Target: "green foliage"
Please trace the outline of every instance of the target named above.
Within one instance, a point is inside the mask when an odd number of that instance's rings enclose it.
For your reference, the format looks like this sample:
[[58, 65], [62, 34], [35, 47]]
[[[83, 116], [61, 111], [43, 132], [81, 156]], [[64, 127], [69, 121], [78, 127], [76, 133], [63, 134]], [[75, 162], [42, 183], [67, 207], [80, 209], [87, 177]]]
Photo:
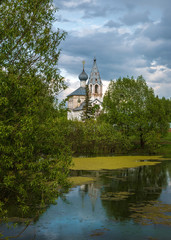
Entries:
[[160, 149], [158, 150], [158, 154], [162, 154], [163, 156], [167, 158], [171, 158], [171, 132], [167, 132], [169, 133], [165, 136], [161, 138], [160, 143]]
[[86, 93], [85, 104], [83, 108], [83, 112], [82, 117], [81, 117], [83, 121], [87, 120], [88, 119], [94, 118], [92, 107], [90, 99], [89, 90], [89, 88], [87, 84], [86, 86]]
[[72, 121], [70, 125], [70, 129], [68, 131], [69, 136], [69, 140], [72, 145], [72, 149], [74, 154], [86, 154], [84, 155], [93, 154], [102, 154], [121, 153], [128, 152], [131, 148], [132, 147], [130, 142], [129, 137], [126, 136], [115, 130], [113, 126], [111, 124], [103, 122], [99, 122], [94, 120], [89, 120], [84, 122]]
[[58, 28], [55, 32], [52, 29], [52, 25], [55, 20], [55, 14], [56, 10], [52, 0], [13, 0], [2, 0], [0, 4], [0, 16], [1, 20], [0, 31], [1, 35], [0, 40], [0, 46], [1, 50], [0, 55], [0, 66], [5, 68], [9, 72], [14, 72], [15, 74], [22, 75], [26, 73], [31, 73], [33, 72], [42, 77], [44, 81], [48, 82], [53, 92], [57, 92], [64, 87], [64, 83], [63, 78], [59, 75], [57, 67], [58, 60], [60, 52], [59, 45], [65, 38], [65, 32], [61, 32]]
[[103, 103], [104, 107], [105, 113], [103, 117], [106, 121], [117, 126], [117, 129], [128, 136], [134, 135], [139, 136], [141, 147], [143, 148], [145, 144], [148, 145], [149, 134], [154, 131], [156, 135], [157, 134], [166, 134], [168, 130], [168, 118], [164, 107], [161, 100], [155, 97], [152, 89], [148, 87], [145, 81], [141, 75], [136, 80], [132, 78], [127, 78], [119, 79], [115, 82], [112, 80], [105, 95]]
[[168, 118], [169, 123], [171, 123], [171, 98], [169, 99], [165, 99], [164, 97], [159, 101], [161, 101], [166, 113], [166, 115]]
[[57, 197], [59, 188], [67, 186], [66, 178], [68, 174], [71, 157], [70, 147], [65, 144], [65, 134], [64, 121], [58, 117], [58, 111], [53, 108], [53, 98], [49, 93], [47, 85], [40, 79], [36, 76], [27, 76], [19, 78], [13, 74], [8, 74], [1, 71], [0, 78], [0, 90], [1, 96], [4, 96], [1, 102], [0, 123], [0, 151], [1, 155], [0, 168], [0, 174], [1, 190], [0, 201], [4, 203], [5, 210], [7, 209], [11, 198], [15, 204], [16, 213], [20, 216], [25, 216], [37, 214], [37, 208], [40, 213], [40, 207], [50, 203]]
[[[64, 80], [59, 74], [56, 66], [60, 52], [59, 45], [61, 41], [65, 38], [65, 33], [59, 31], [53, 32], [52, 28], [52, 24], [55, 19], [54, 15], [56, 11], [52, 0], [19, 0], [6, 0], [0, 2], [0, 11], [1, 23], [0, 30], [1, 34], [0, 43], [1, 50], [0, 57], [0, 146], [0, 219], [5, 215], [10, 216], [15, 214], [20, 217], [34, 217], [39, 215], [47, 205], [55, 200], [59, 193], [60, 188], [64, 188], [68, 186], [67, 177], [71, 160], [71, 152], [70, 145], [65, 142], [67, 134], [66, 129], [66, 113], [61, 107], [57, 108], [54, 103], [59, 90], [65, 88]], [[16, 213], [10, 213], [10, 207], [12, 202]]]
[[95, 118], [97, 118], [100, 114], [100, 106], [97, 104], [95, 104], [92, 108], [92, 113]]
[[160, 145], [159, 146], [160, 139], [160, 135], [153, 130], [151, 132], [150, 130], [147, 134], [146, 132], [145, 138], [146, 148], [147, 148], [149, 153], [153, 154], [157, 152], [157, 148], [158, 149]]

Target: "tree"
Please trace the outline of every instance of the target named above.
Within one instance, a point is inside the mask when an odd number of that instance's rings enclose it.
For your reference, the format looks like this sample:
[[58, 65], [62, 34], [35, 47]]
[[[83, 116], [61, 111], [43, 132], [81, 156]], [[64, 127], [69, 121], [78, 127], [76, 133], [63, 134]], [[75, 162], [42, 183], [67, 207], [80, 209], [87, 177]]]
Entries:
[[47, 205], [55, 200], [59, 193], [59, 189], [68, 185], [67, 178], [71, 161], [71, 157], [70, 146], [65, 143], [66, 134], [64, 125], [60, 118], [59, 114], [60, 110], [56, 109], [54, 105], [55, 96], [65, 85], [63, 79], [59, 74], [56, 66], [60, 52], [58, 48], [61, 41], [65, 38], [65, 33], [58, 31], [53, 33], [52, 26], [54, 19], [55, 9], [51, 0], [5, 0], [0, 2], [1, 25], [0, 29], [1, 33], [0, 44], [1, 49], [0, 58], [0, 122], [0, 154], [1, 158], [0, 163], [0, 220], [6, 214], [10, 205], [13, 204], [15, 208], [15, 214], [19, 217], [34, 217], [39, 215]]
[[83, 154], [87, 155], [98, 154], [122, 153], [127, 153], [131, 148], [132, 147], [130, 142], [129, 137], [126, 136], [117, 131], [112, 125], [103, 121], [104, 122], [99, 122], [99, 121], [92, 119], [88, 119], [90, 120], [84, 122], [80, 121], [70, 121], [70, 123], [68, 126], [67, 133], [69, 136], [67, 137], [67, 141], [72, 144], [72, 149], [73, 153], [78, 155]]
[[107, 120], [112, 124], [116, 124], [119, 130], [121, 130], [124, 134], [129, 135], [138, 135], [140, 139], [140, 144], [143, 149], [145, 142], [145, 135], [151, 131], [153, 131], [157, 134], [165, 134], [168, 126], [165, 117], [165, 112], [163, 107], [158, 101], [154, 94], [153, 89], [148, 87], [145, 81], [142, 76], [139, 76], [136, 81], [133, 77], [131, 78], [119, 78], [116, 82], [112, 81], [111, 82], [106, 93], [104, 97], [103, 105], [107, 116]]
[[82, 120], [85, 120], [90, 119], [94, 117], [93, 112], [93, 111], [90, 99], [89, 88], [87, 84], [86, 86], [86, 96], [83, 109]]
[[66, 33], [61, 31], [58, 29], [54, 32], [52, 28], [52, 25], [55, 20], [55, 13], [57, 10], [54, 6], [52, 0], [6, 0], [2, 0], [0, 4], [0, 16], [1, 20], [0, 33], [0, 46], [1, 50], [0, 57], [0, 64], [1, 68], [5, 68], [8, 72], [12, 72], [20, 76], [26, 73], [34, 72], [37, 75], [41, 75], [44, 81], [48, 83], [51, 88], [53, 87], [53, 91], [57, 92], [64, 87], [64, 83], [63, 78], [59, 74], [57, 65], [60, 52], [59, 45], [65, 39]]
[[162, 97], [162, 99], [160, 99], [164, 107], [166, 114], [168, 118], [168, 120], [171, 124], [171, 98], [169, 99], [164, 98], [166, 97]]

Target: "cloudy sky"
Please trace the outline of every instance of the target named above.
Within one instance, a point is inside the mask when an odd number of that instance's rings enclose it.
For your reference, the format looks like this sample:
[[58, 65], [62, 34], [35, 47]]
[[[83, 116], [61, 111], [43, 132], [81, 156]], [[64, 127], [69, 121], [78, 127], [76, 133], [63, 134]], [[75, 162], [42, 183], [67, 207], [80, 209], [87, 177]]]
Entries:
[[143, 75], [148, 85], [154, 89], [156, 96], [171, 98], [171, 0], [80, 0], [54, 0], [55, 5], [59, 8], [57, 16], [58, 21], [54, 23], [54, 28], [59, 28], [65, 30], [68, 34], [66, 39], [61, 45], [62, 50], [59, 62], [59, 67], [68, 84], [69, 89], [63, 93], [63, 98], [70, 92], [79, 87], [79, 83], [78, 76], [82, 70], [82, 61], [85, 60], [85, 70], [89, 76], [93, 63], [93, 58], [96, 57], [101, 77], [104, 82], [104, 87], [112, 79], [116, 79], [120, 77], [129, 76], [129, 77]]

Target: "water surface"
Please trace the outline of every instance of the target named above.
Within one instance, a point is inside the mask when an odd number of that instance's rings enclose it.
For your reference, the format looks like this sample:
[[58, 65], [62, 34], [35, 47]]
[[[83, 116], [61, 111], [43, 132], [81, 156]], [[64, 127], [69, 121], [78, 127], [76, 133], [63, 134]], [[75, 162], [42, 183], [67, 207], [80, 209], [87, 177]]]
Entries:
[[[171, 201], [171, 161], [165, 161], [160, 164], [152, 166], [144, 166], [136, 168], [108, 171], [73, 171], [72, 174], [76, 176], [84, 176], [95, 177], [95, 181], [91, 183], [75, 187], [62, 197], [57, 200], [57, 205], [51, 205], [43, 215], [39, 219], [37, 222], [29, 226], [19, 239], [24, 240], [29, 240], [34, 239], [39, 240], [43, 240], [47, 239], [51, 240], [76, 239], [97, 239], [138, 240], [145, 239], [152, 240], [156, 239], [161, 240], [170, 240], [171, 230], [171, 222], [169, 218], [171, 215], [170, 207]], [[0, 231], [3, 229], [4, 233], [10, 235], [15, 235], [23, 229], [23, 225], [21, 224], [15, 229], [6, 229], [2, 225]], [[157, 212], [157, 206], [164, 207], [164, 215]], [[159, 218], [156, 219], [157, 213]], [[151, 213], [150, 218], [148, 213]], [[141, 212], [144, 211], [149, 210], [146, 212]]]

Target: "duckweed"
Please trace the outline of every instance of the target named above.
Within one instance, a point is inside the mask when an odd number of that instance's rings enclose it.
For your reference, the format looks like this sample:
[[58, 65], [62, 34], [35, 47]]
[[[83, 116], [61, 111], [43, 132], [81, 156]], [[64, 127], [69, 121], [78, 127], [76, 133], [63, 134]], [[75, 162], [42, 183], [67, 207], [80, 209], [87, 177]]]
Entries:
[[105, 192], [107, 193], [103, 193], [101, 196], [101, 200], [105, 200], [114, 201], [124, 200], [128, 198], [129, 196], [134, 194], [135, 193], [125, 192]]
[[109, 170], [119, 169], [126, 168], [132, 168], [147, 165], [154, 165], [159, 163], [164, 159], [160, 156], [115, 156], [111, 157], [102, 157], [82, 158], [84, 157], [77, 158], [73, 158], [73, 165], [71, 169], [76, 170], [100, 170], [104, 169]]
[[130, 207], [130, 210], [134, 212], [134, 213], [131, 214], [131, 218], [135, 220], [134, 221], [143, 225], [160, 224], [171, 226], [171, 215], [169, 215], [169, 213], [171, 214], [171, 205], [169, 204], [164, 204], [159, 201], [151, 201], [147, 204], [139, 205], [138, 207], [133, 205], [134, 206]]
[[70, 177], [68, 178], [72, 185], [73, 186], [80, 185], [94, 181], [94, 178], [87, 177], [83, 177], [80, 176], [76, 177]]

